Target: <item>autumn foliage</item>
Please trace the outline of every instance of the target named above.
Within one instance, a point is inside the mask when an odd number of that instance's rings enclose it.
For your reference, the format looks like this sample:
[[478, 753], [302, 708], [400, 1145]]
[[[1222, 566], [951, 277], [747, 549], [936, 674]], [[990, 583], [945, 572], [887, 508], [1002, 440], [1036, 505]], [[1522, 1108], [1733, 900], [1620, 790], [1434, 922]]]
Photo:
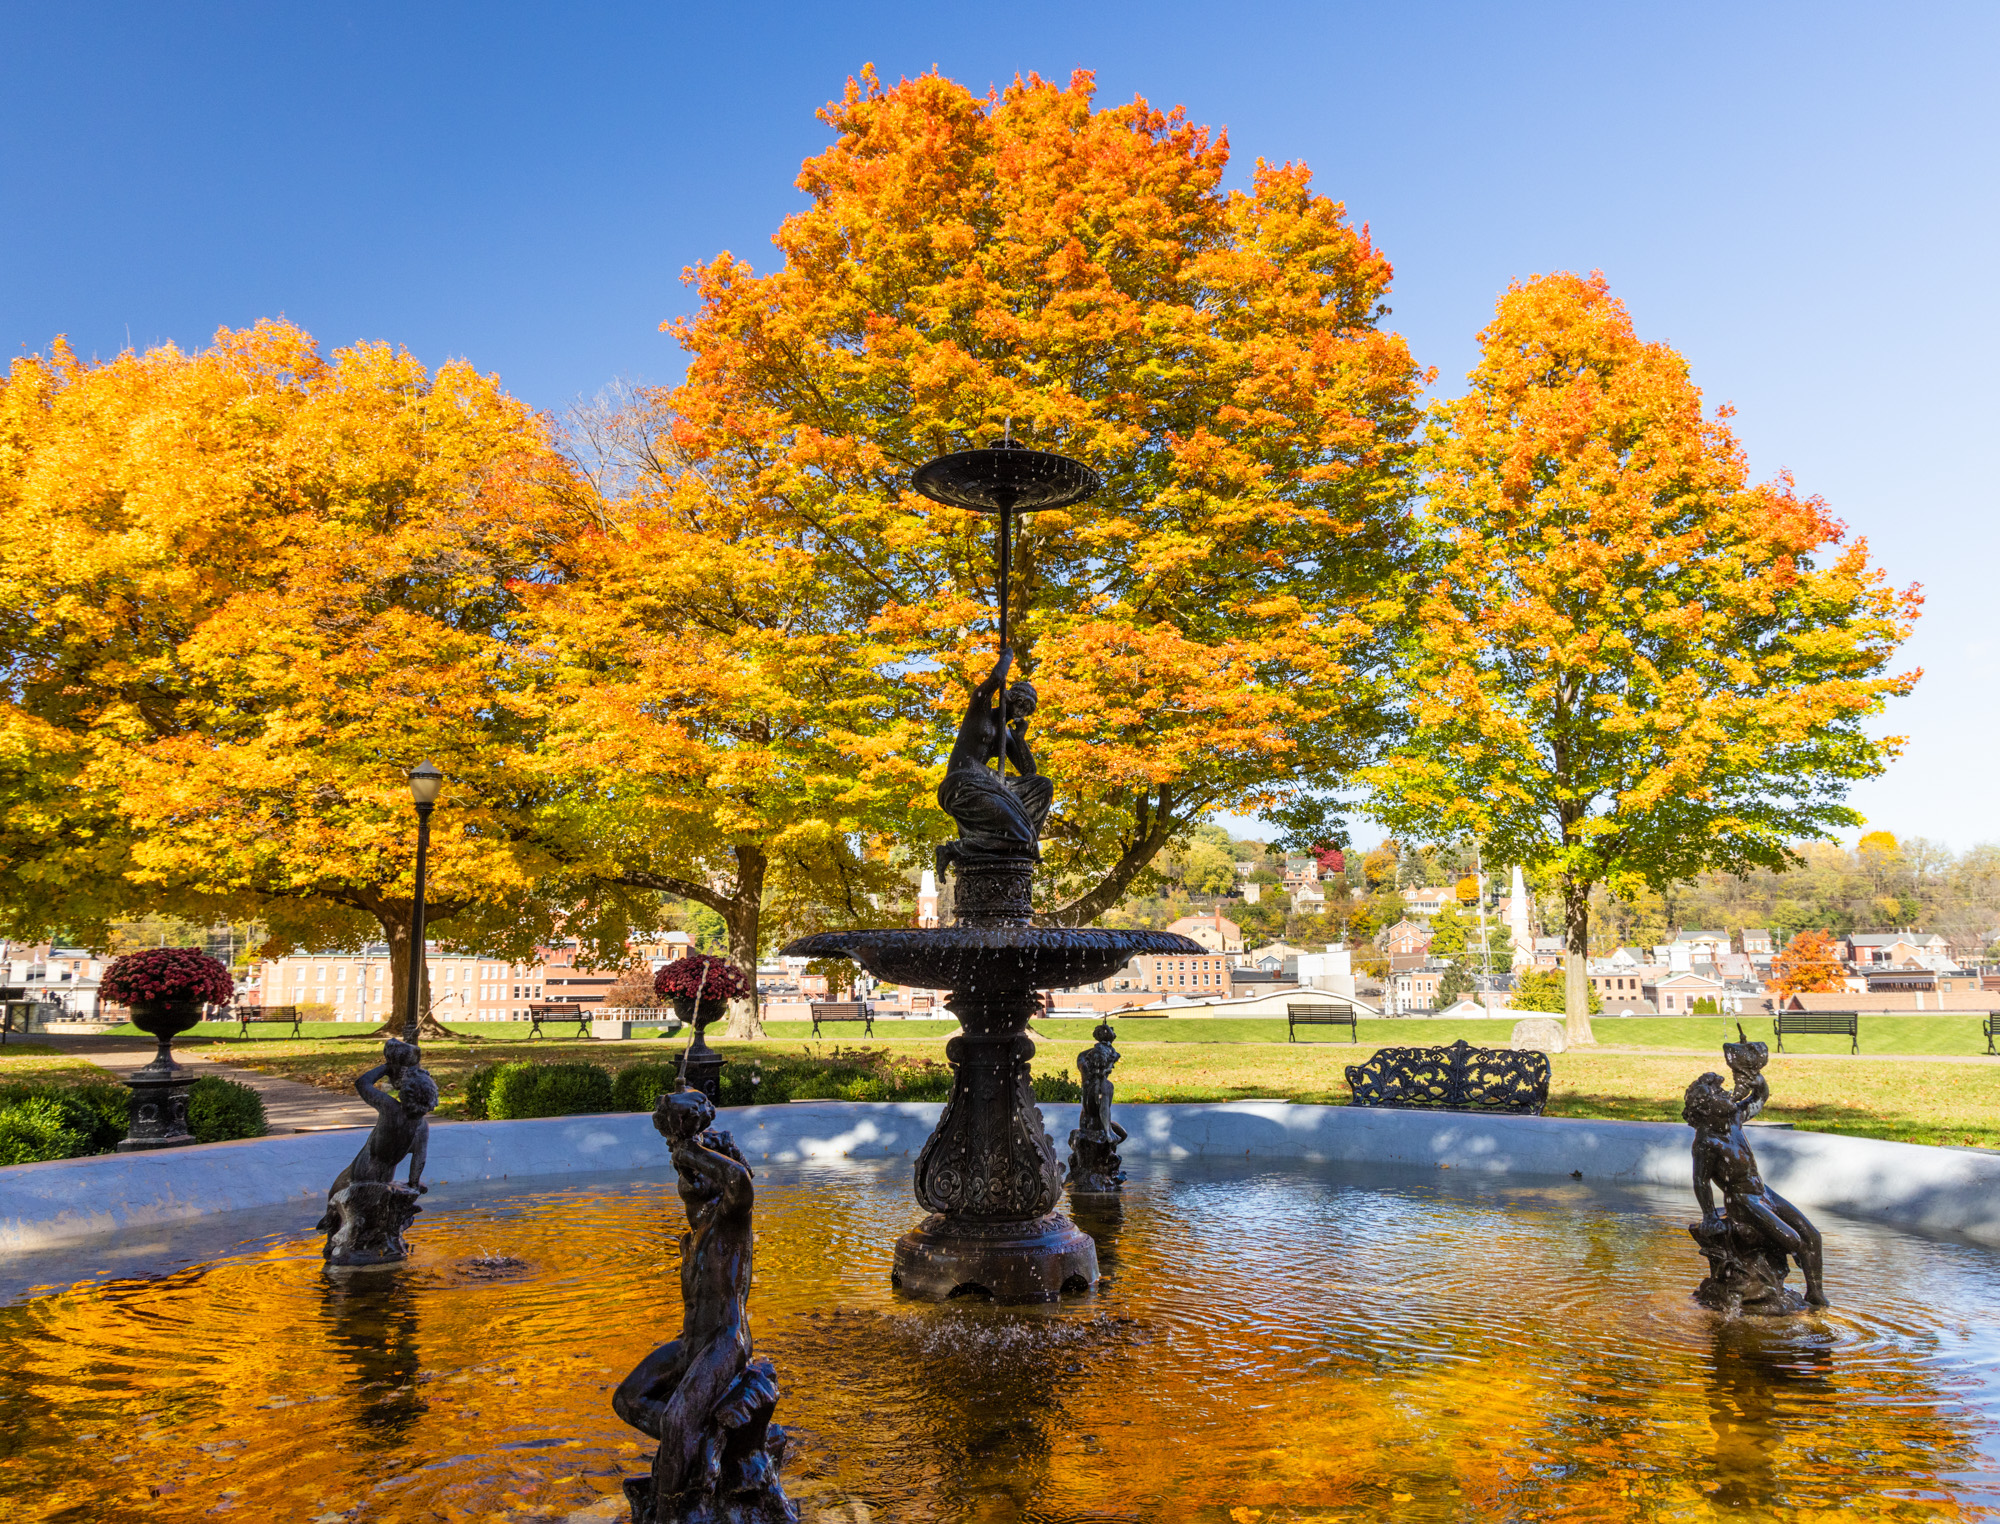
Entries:
[[[1402, 339], [1379, 328], [1391, 267], [1299, 165], [1257, 165], [1248, 192], [1224, 192], [1225, 140], [1141, 100], [1098, 110], [1089, 74], [1059, 86], [1031, 77], [984, 99], [935, 74], [885, 87], [868, 72], [823, 113], [837, 140], [805, 165], [798, 184], [813, 200], [777, 232], [782, 267], [761, 276], [729, 254], [694, 272], [701, 307], [673, 330], [692, 355], [685, 386], [655, 399], [662, 427], [704, 484], [769, 535], [812, 549], [825, 603], [902, 655], [901, 686], [939, 729], [993, 656], [992, 521], [931, 504], [908, 489], [910, 471], [934, 455], [1012, 436], [1088, 459], [1107, 479], [1095, 501], [1028, 520], [1015, 559], [1016, 646], [1042, 697], [1033, 744], [1059, 786], [1048, 866], [1072, 899], [1055, 918], [1089, 921], [1210, 809], [1274, 807], [1302, 832], [1321, 820], [1324, 789], [1352, 767], [1379, 721], [1389, 589], [1402, 541], [1403, 464], [1420, 378]], [[950, 824], [932, 812], [923, 829], [942, 840]]]
[[1807, 930], [1798, 933], [1773, 960], [1769, 988], [1781, 997], [1804, 993], [1837, 992], [1845, 989], [1845, 969], [1833, 940], [1828, 932]]
[[1871, 738], [1862, 723], [1916, 680], [1885, 671], [1917, 608], [1916, 592], [1896, 593], [1816, 499], [1801, 496], [1786, 477], [1754, 484], [1724, 408], [1707, 414], [1682, 357], [1664, 343], [1642, 341], [1602, 278], [1560, 274], [1513, 285], [1500, 301], [1466, 394], [1437, 408], [1426, 440], [1425, 552], [1407, 669], [1408, 740], [1373, 772], [1377, 814], [1396, 827], [1482, 839], [1489, 858], [1550, 869], [1565, 902], [1572, 1037], [1583, 1038], [1589, 890], [1599, 882], [1663, 885], [1711, 868], [1781, 867], [1791, 860], [1790, 841], [1860, 822], [1842, 800], [1847, 782], [1879, 772], [1899, 743]]
[[16, 928], [86, 935], [126, 905], [259, 917], [282, 945], [344, 945], [386, 937], [394, 952], [399, 1005], [407, 960], [414, 828], [404, 770], [428, 756], [449, 776], [431, 846], [431, 919], [440, 932], [524, 955], [557, 924], [588, 923], [538, 822], [549, 782], [537, 768], [537, 674], [520, 660], [521, 589], [559, 574], [556, 552], [570, 530], [565, 471], [538, 417], [462, 362], [430, 372], [406, 352], [366, 343], [325, 357], [298, 328], [269, 321], [191, 354], [169, 347], [88, 364], [63, 347], [15, 362], [0, 397], [0, 633], [7, 655], [0, 677], [0, 895]]

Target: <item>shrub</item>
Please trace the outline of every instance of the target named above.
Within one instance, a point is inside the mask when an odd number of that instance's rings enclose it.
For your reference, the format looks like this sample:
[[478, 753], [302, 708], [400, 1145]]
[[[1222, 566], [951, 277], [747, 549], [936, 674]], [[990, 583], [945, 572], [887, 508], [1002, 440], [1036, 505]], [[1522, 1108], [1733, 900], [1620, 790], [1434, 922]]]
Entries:
[[486, 1101], [487, 1115], [496, 1121], [607, 1112], [614, 1109], [611, 1074], [598, 1065], [582, 1062], [547, 1064], [521, 1062], [502, 1064], [494, 1077]]
[[677, 1061], [649, 1059], [629, 1066], [619, 1071], [612, 1081], [613, 1110], [624, 1112], [649, 1112], [653, 1110], [661, 1093], [673, 1091], [677, 1082], [678, 1066]]
[[475, 1120], [487, 1119], [491, 1091], [498, 1072], [509, 1064], [497, 1062], [475, 1066], [467, 1073], [464, 1083], [464, 1111], [467, 1118]]
[[1080, 1081], [1065, 1072], [1033, 1074], [1031, 1083], [1034, 1096], [1038, 1102], [1065, 1103], [1081, 1103], [1082, 1091]]
[[0, 1087], [0, 1107], [12, 1106], [31, 1099], [52, 1099], [63, 1109], [71, 1129], [83, 1133], [93, 1145], [87, 1152], [112, 1151], [128, 1132], [131, 1092], [127, 1086], [109, 1081], [71, 1085], [43, 1083], [16, 1083]]
[[90, 1109], [53, 1090], [0, 1108], [0, 1166], [74, 1157], [96, 1152], [91, 1137]]
[[262, 1098], [254, 1089], [237, 1081], [211, 1075], [197, 1079], [188, 1093], [188, 1125], [197, 1142], [205, 1143], [263, 1136], [269, 1131]]

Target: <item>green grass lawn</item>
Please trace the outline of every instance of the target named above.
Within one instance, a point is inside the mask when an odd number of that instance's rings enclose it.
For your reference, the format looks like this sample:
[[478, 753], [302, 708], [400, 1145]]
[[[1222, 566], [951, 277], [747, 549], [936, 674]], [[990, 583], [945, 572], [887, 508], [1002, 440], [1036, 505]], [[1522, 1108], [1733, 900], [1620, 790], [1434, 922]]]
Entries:
[[[1974, 1015], [1906, 1015], [1861, 1018], [1862, 1054], [1983, 1055], [1982, 1017]], [[1287, 1024], [1282, 1018], [1139, 1017], [1123, 1012], [1111, 1018], [1122, 1042], [1221, 1044], [1287, 1043]], [[1736, 1038], [1733, 1017], [1621, 1018], [1600, 1016], [1592, 1020], [1600, 1047], [1718, 1050], [1722, 1042]], [[1358, 1032], [1359, 1046], [1444, 1044], [1462, 1038], [1477, 1046], [1506, 1046], [1516, 1017], [1499, 1020], [1361, 1019]], [[854, 1022], [823, 1025], [821, 1043], [890, 1046], [935, 1044], [957, 1029], [951, 1019], [899, 1020], [878, 1020], [871, 1038]], [[220, 1044], [252, 1051], [294, 1044], [286, 1026], [254, 1024], [246, 1037], [231, 1023], [203, 1023], [175, 1040], [182, 1045]], [[530, 1042], [528, 1022], [445, 1023], [472, 1045]], [[1032, 1031], [1052, 1043], [1090, 1045], [1094, 1019], [1065, 1017], [1037, 1019]], [[301, 1028], [303, 1041], [360, 1044], [373, 1026], [357, 1022], [307, 1022]], [[1787, 1037], [1786, 1052], [1848, 1054], [1849, 1044], [1845, 1037]], [[768, 1024], [766, 1041], [792, 1043], [811, 1042], [809, 1021], [776, 1021]], [[1293, 1046], [1350, 1046], [1345, 1029], [1301, 1029]], [[1747, 1035], [1776, 1047], [1769, 1016], [1744, 1018]], [[535, 1045], [574, 1038], [575, 1026], [551, 1022]], [[129, 1025], [113, 1029], [115, 1035], [144, 1036]]]
[[[1965, 1017], [1910, 1017], [1863, 1021], [1864, 1055], [1793, 1053], [1772, 1056], [1769, 1070], [1774, 1096], [1768, 1115], [1803, 1128], [1916, 1142], [2000, 1148], [2000, 1065], [1869, 1062], [1869, 1042], [1879, 1051], [1964, 1053]], [[1340, 1105], [1350, 1098], [1344, 1068], [1383, 1043], [1433, 1043], [1461, 1036], [1489, 1044], [1504, 1043], [1511, 1022], [1364, 1021], [1362, 1042], [1283, 1042], [1283, 1021], [1174, 1018], [1119, 1023], [1118, 1097], [1125, 1102], [1185, 1102], [1262, 1098]], [[1721, 1070], [1720, 1043], [1735, 1030], [1717, 1018], [1643, 1021], [1653, 1047], [1688, 1048], [1692, 1053], [1650, 1055], [1606, 1044], [1553, 1058], [1551, 1115], [1678, 1122], [1684, 1087], [1704, 1069]], [[499, 1056], [592, 1061], [613, 1069], [675, 1053], [684, 1039], [617, 1042], [572, 1039], [427, 1042], [426, 1065], [441, 1083], [441, 1119], [460, 1114], [464, 1073]], [[350, 1040], [218, 1042], [210, 1056], [336, 1090], [346, 1090], [371, 1056], [366, 1045]], [[873, 1040], [842, 1030], [812, 1044], [807, 1023], [777, 1023], [761, 1042], [714, 1044], [734, 1062], [780, 1052], [795, 1056], [866, 1047], [941, 1060], [949, 1022], [884, 1022]], [[1090, 1043], [1091, 1021], [1038, 1021], [1035, 1071], [1074, 1073], [1075, 1055]], [[1642, 1022], [1599, 1020], [1596, 1030], [1604, 1040]]]
[[[1861, 1018], [1862, 1053], [1984, 1055], [1986, 1048], [1979, 1015], [1914, 1015]], [[1121, 1041], [1206, 1044], [1287, 1043], [1287, 1023], [1281, 1018], [1139, 1017], [1124, 1012], [1110, 1018]], [[1722, 1042], [1736, 1039], [1735, 1019], [1722, 1017], [1626, 1018], [1593, 1017], [1593, 1032], [1600, 1046], [1718, 1051]], [[1445, 1044], [1460, 1038], [1479, 1046], [1506, 1046], [1517, 1016], [1501, 1020], [1361, 1019], [1357, 1036], [1361, 1046]], [[830, 1042], [892, 1044], [932, 1041], [956, 1029], [950, 1020], [877, 1021], [873, 1038], [864, 1038], [858, 1024], [822, 1025], [822, 1040]], [[1048, 1041], [1089, 1046], [1095, 1020], [1065, 1017], [1036, 1019], [1032, 1031]], [[1786, 1037], [1786, 1052], [1847, 1054], [1850, 1044], [1846, 1038]], [[1319, 1045], [1350, 1046], [1346, 1029], [1301, 1028], [1294, 1046]], [[768, 1040], [797, 1042], [809, 1040], [809, 1022], [774, 1022], [767, 1025]], [[1776, 1048], [1770, 1016], [1743, 1019], [1745, 1033]]]

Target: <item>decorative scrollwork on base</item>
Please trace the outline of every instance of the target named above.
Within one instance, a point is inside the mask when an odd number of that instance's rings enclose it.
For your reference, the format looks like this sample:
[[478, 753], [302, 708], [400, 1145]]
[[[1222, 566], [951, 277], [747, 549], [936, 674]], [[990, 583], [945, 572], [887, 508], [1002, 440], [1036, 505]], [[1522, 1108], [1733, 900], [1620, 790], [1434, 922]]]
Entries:
[[1345, 1069], [1355, 1105], [1404, 1109], [1432, 1109], [1541, 1115], [1546, 1107], [1551, 1069], [1545, 1053], [1473, 1047], [1462, 1039], [1446, 1047], [1384, 1047], [1362, 1063]]

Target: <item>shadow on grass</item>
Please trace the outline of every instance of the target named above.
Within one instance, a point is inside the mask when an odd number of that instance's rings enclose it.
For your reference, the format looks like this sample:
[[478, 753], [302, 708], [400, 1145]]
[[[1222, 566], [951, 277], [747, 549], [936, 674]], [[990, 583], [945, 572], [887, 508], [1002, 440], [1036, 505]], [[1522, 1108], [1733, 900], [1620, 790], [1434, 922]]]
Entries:
[[[1802, 1130], [1929, 1145], [1944, 1145], [2000, 1149], [2000, 1123], [1955, 1121], [1946, 1124], [1933, 1119], [1877, 1112], [1862, 1107], [1824, 1103], [1787, 1105], [1775, 1102], [1762, 1115], [1769, 1121], [1790, 1123]], [[1681, 1123], [1680, 1101], [1582, 1092], [1552, 1095], [1546, 1114], [1552, 1117]]]

